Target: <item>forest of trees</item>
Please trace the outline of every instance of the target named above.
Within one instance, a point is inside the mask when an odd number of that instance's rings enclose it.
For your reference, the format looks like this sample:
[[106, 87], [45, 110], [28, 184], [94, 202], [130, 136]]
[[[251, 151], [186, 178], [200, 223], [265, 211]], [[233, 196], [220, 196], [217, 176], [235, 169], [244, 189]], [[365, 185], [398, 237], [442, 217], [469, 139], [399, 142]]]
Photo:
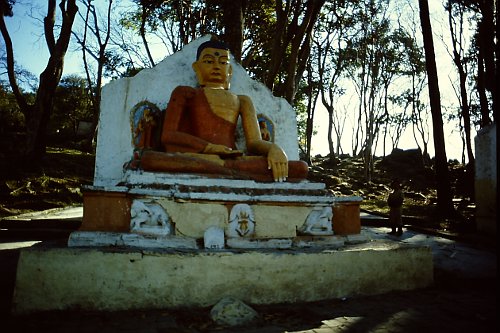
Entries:
[[[166, 56], [175, 52], [194, 39], [207, 34], [216, 34], [229, 45], [235, 58], [253, 78], [262, 82], [277, 96], [285, 98], [296, 110], [299, 127], [299, 142], [303, 159], [310, 161], [312, 138], [319, 123], [315, 117], [319, 108], [325, 108], [328, 114], [328, 136], [318, 139], [327, 142], [332, 163], [340, 153], [363, 157], [367, 182], [372, 178], [374, 152], [381, 146], [385, 154], [398, 147], [402, 134], [408, 129], [425, 157], [431, 144], [435, 153], [434, 165], [438, 181], [438, 204], [445, 209], [451, 205], [451, 198], [447, 198], [447, 162], [443, 124], [451, 122], [460, 133], [463, 146], [462, 162], [474, 166], [473, 131], [497, 121], [498, 95], [496, 88], [499, 52], [498, 39], [498, 8], [492, 0], [439, 0], [449, 34], [436, 38], [433, 29], [428, 0], [205, 0], [162, 0], [98, 1], [86, 0], [46, 1], [44, 17], [37, 17], [50, 56], [42, 73], [28, 73], [18, 62], [6, 21], [15, 18], [18, 5], [15, 0], [0, 0], [0, 135], [15, 132], [25, 134], [23, 143], [15, 142], [16, 152], [35, 161], [44, 155], [48, 134], [61, 130], [75, 134], [80, 121], [90, 122], [95, 130], [98, 120], [101, 88], [104, 82], [120, 77], [133, 76], [144, 68], [153, 67]], [[454, 65], [457, 80], [451, 83], [457, 100], [453, 105], [442, 106], [438, 82], [436, 58], [434, 48], [435, 43], [445, 43], [450, 56], [445, 60]], [[76, 75], [62, 76], [66, 52], [80, 52], [83, 63], [82, 77]], [[92, 149], [93, 130], [87, 140], [87, 149]], [[347, 147], [341, 143], [348, 134], [351, 145]], [[438, 77], [443, 82], [448, 78]]]

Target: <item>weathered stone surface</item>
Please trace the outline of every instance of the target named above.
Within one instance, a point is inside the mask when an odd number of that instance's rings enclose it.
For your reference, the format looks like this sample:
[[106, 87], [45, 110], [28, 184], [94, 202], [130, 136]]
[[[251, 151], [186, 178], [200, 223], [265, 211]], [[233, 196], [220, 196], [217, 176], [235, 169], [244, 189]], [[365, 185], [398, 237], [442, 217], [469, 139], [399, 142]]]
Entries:
[[161, 198], [158, 200], [169, 214], [175, 226], [175, 235], [184, 235], [196, 238], [203, 238], [207, 228], [211, 226], [216, 226], [224, 229], [228, 222], [228, 211], [225, 205], [221, 203], [202, 203], [204, 204], [193, 202], [178, 202]]
[[476, 160], [475, 165], [475, 184], [476, 206], [476, 212], [475, 216], [478, 230], [485, 233], [497, 234], [497, 213], [498, 199], [497, 176], [498, 172], [497, 163], [497, 158], [498, 154], [497, 147], [497, 125], [495, 124], [482, 129], [478, 133], [475, 139]]
[[293, 206], [280, 206], [260, 205], [256, 205], [251, 207], [253, 208], [256, 222], [255, 231], [256, 237], [283, 238], [295, 237], [297, 229], [302, 226], [312, 208], [305, 206], [301, 207]]
[[237, 299], [228, 297], [222, 299], [211, 309], [210, 314], [212, 320], [221, 325], [230, 326], [236, 326], [246, 324], [250, 322], [258, 317], [258, 313], [252, 308], [241, 301]]
[[342, 247], [345, 243], [345, 236], [298, 236], [293, 239], [293, 246], [300, 248], [323, 248], [321, 247], [337, 248]]
[[95, 232], [91, 231], [76, 231], [70, 234], [68, 241], [68, 247], [114, 247], [118, 246], [127, 247], [150, 248], [169, 249], [169, 248], [188, 249], [197, 249], [198, 247], [194, 238], [168, 235], [166, 236], [161, 236], [143, 235], [132, 233]]
[[299, 249], [295, 250], [224, 250], [220, 251], [135, 249], [115, 248], [69, 248], [38, 246], [21, 250], [16, 277], [16, 287], [13, 303], [15, 313], [72, 309], [113, 311], [139, 309], [163, 309], [171, 307], [210, 306], [218, 302], [224, 296], [240, 299], [248, 304], [262, 304], [292, 302], [304, 302], [351, 296], [380, 294], [395, 290], [408, 290], [429, 286], [433, 280], [433, 262], [431, 249], [400, 243], [375, 241], [359, 245], [344, 247], [340, 250]]
[[356, 244], [363, 243], [369, 241], [368, 237], [366, 235], [362, 234], [350, 234], [352, 235], [347, 235], [345, 236], [347, 245], [348, 244]]
[[292, 247], [292, 239], [264, 239], [242, 238], [228, 238], [226, 242], [228, 247], [238, 249], [287, 249]]

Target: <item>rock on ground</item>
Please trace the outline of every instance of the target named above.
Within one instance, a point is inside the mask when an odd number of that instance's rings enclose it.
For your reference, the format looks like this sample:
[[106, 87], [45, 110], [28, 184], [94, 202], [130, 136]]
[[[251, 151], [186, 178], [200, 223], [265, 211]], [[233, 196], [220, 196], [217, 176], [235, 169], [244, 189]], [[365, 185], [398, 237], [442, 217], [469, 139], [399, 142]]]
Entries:
[[258, 316], [257, 312], [253, 309], [241, 301], [237, 299], [227, 297], [222, 299], [214, 306], [210, 312], [210, 315], [213, 321], [220, 325], [229, 326], [235, 326], [247, 324], [257, 318]]

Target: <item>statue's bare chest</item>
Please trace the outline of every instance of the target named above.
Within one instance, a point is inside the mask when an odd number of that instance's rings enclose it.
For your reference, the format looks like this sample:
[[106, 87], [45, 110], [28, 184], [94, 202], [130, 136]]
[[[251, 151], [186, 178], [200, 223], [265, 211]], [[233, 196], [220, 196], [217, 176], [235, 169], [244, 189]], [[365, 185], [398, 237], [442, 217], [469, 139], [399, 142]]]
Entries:
[[240, 108], [238, 96], [226, 90], [220, 89], [204, 89], [204, 92], [211, 109], [216, 115], [232, 123], [236, 123], [239, 113], [239, 108]]

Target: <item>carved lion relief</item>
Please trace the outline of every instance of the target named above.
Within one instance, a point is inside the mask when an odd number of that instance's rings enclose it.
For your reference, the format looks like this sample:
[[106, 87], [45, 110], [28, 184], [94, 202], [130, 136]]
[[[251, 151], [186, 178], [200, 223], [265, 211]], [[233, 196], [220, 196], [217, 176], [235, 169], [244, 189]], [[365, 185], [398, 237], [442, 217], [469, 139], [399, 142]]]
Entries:
[[148, 202], [140, 200], [134, 200], [131, 207], [131, 222], [130, 226], [132, 232], [157, 235], [172, 235], [174, 230], [169, 216], [162, 206], [154, 202]]

